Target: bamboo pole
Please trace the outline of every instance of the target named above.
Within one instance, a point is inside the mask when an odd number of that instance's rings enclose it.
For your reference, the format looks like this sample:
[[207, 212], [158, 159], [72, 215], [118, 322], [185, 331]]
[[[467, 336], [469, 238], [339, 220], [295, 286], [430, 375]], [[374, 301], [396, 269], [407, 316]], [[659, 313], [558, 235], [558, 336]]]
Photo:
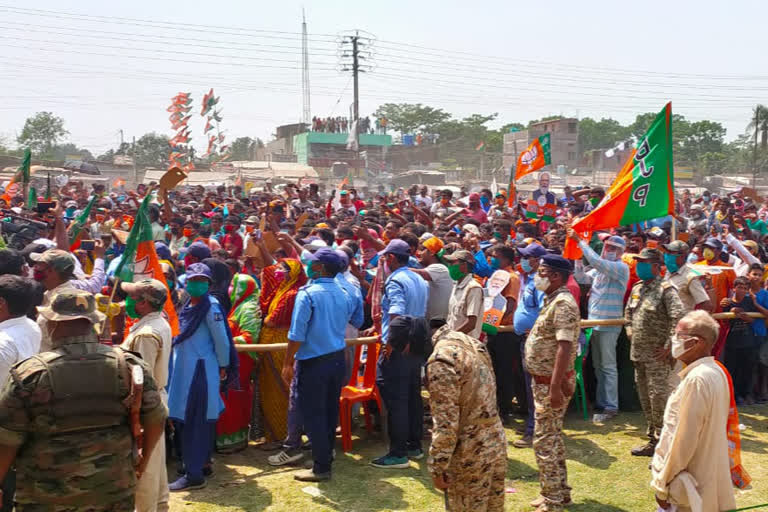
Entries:
[[[286, 350], [288, 345], [287, 343], [278, 343], [274, 344], [236, 345], [237, 352], [261, 353], [281, 351]], [[593, 320], [581, 320], [580, 325], [581, 329], [599, 326], [623, 326], [627, 322], [622, 318], [617, 319]], [[369, 337], [353, 338], [345, 339], [347, 346], [353, 346], [377, 342], [379, 339], [378, 335]], [[724, 313], [717, 313], [710, 315], [717, 320], [728, 320], [736, 318], [736, 313], [726, 312]], [[497, 332], [513, 332], [513, 326], [500, 326]], [[760, 313], [744, 313], [751, 318], [767, 318]]]

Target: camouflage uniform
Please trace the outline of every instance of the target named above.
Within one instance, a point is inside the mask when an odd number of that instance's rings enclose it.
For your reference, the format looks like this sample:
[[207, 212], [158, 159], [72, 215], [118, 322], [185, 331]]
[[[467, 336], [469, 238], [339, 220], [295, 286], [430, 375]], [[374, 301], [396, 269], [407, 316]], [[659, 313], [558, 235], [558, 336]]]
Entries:
[[[132, 461], [133, 441], [130, 431], [128, 410], [123, 399], [129, 395], [130, 373], [133, 366], [142, 367], [144, 378], [141, 417], [143, 423], [160, 421], [167, 415], [149, 368], [137, 357], [119, 349], [100, 344], [95, 332], [82, 336], [55, 339], [53, 350], [28, 358], [13, 367], [9, 381], [0, 393], [0, 445], [19, 447], [15, 461], [17, 470], [16, 512], [68, 512], [133, 511], [136, 480]], [[76, 290], [67, 290], [54, 297], [50, 308], [38, 308], [51, 321], [61, 322], [77, 318], [100, 319], [91, 294]], [[80, 383], [76, 378], [77, 374], [86, 375]]]
[[647, 435], [653, 444], [658, 440], [663, 424], [663, 414], [670, 391], [669, 379], [672, 361], [657, 361], [655, 353], [658, 348], [671, 348], [671, 337], [679, 320], [685, 313], [685, 309], [673, 285], [658, 276], [652, 280], [637, 282], [632, 289], [625, 311], [625, 318], [627, 322], [627, 333], [631, 341], [630, 357], [635, 367], [635, 380], [638, 394], [647, 424]]
[[572, 369], [578, 350], [579, 326], [580, 316], [577, 304], [567, 287], [563, 286], [546, 297], [541, 311], [527, 339], [525, 350], [525, 363], [532, 376], [532, 389], [535, 407], [535, 424], [533, 446], [540, 473], [541, 494], [544, 500], [538, 511], [561, 510], [563, 504], [569, 502], [571, 488], [568, 484], [564, 441], [562, 433], [564, 416], [575, 385], [575, 376], [572, 370], [567, 373], [563, 383], [564, 399], [562, 406], [554, 409], [550, 404], [550, 389], [549, 380], [553, 373], [559, 341], [568, 341], [571, 347], [567, 368]]
[[485, 345], [475, 339], [444, 326], [434, 334], [434, 350], [427, 363], [427, 383], [430, 395], [430, 406], [433, 419], [433, 430], [428, 462], [431, 475], [446, 475], [449, 487], [446, 491], [448, 510], [480, 512], [503, 511], [505, 494], [506, 450], [506, 439], [496, 406], [496, 387], [491, 361]]

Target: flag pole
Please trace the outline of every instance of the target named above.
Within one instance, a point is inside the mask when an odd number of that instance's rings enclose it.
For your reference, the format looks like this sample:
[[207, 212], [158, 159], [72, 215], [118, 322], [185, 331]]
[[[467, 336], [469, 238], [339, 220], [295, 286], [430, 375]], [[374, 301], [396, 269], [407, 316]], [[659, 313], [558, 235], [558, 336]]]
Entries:
[[120, 278], [117, 276], [115, 276], [115, 284], [111, 292], [106, 308], [107, 313], [106, 318], [102, 327], [100, 335], [100, 338], [103, 338], [104, 332], [108, 324], [110, 329], [110, 339], [111, 337], [111, 317], [109, 316], [109, 312], [110, 306], [113, 302], [115, 294], [117, 289], [120, 285]]

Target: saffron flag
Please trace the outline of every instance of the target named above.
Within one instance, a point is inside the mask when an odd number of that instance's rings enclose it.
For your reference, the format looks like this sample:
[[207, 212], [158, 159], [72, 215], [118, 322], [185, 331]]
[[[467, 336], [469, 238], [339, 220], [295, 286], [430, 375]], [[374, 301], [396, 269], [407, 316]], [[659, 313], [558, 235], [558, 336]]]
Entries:
[[536, 138], [519, 156], [516, 168], [515, 179], [519, 179], [524, 176], [544, 167], [545, 166], [551, 164], [550, 134], [546, 133]]
[[[674, 214], [674, 186], [672, 144], [672, 118], [671, 103], [668, 103], [655, 119], [644, 136], [640, 140], [622, 169], [619, 172], [603, 200], [594, 210], [571, 226], [582, 238], [589, 240], [593, 231], [618, 227]], [[582, 255], [575, 241], [569, 238], [566, 243], [563, 255], [571, 259], [578, 259]]]
[[[155, 248], [148, 211], [149, 202], [152, 196], [148, 193], [144, 198], [139, 208], [126, 243], [126, 247], [121, 261], [115, 271], [115, 275], [121, 280], [127, 282], [133, 282], [145, 279], [155, 279], [167, 285]], [[171, 300], [165, 302], [164, 310], [174, 336], [178, 335], [179, 331], [178, 319]]]
[[476, 151], [480, 151], [484, 149], [485, 147], [485, 142], [483, 141], [481, 141], [475, 148]]

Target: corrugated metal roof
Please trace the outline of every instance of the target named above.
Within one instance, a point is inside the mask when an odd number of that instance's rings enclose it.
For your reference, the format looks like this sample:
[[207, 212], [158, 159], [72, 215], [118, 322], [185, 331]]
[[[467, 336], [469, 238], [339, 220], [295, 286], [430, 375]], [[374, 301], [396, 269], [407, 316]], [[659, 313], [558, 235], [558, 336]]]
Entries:
[[313, 178], [317, 178], [319, 173], [311, 166], [303, 164], [290, 162], [248, 161], [234, 161], [229, 163], [235, 169], [242, 169], [244, 176], [247, 174], [252, 177], [264, 179], [269, 178], [286, 178], [293, 179], [306, 177]]

